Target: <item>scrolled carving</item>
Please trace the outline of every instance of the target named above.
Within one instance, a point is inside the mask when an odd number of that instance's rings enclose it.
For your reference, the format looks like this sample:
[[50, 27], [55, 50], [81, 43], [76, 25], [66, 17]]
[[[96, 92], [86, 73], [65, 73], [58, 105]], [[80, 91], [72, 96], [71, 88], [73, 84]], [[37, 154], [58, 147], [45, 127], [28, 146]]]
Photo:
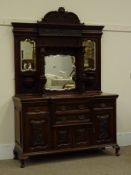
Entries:
[[[43, 88], [45, 85], [47, 80], [45, 74], [45, 69], [42, 68], [42, 66], [41, 67], [40, 73], [41, 71], [40, 76], [40, 85], [41, 89], [40, 90], [42, 94], [43, 92]], [[40, 50], [40, 55], [41, 59], [40, 57], [41, 66], [42, 64], [44, 68], [45, 66], [45, 62], [44, 58], [45, 54], [45, 48], [42, 47]]]
[[64, 7], [60, 7], [59, 6], [58, 11], [53, 11], [49, 12], [43, 17], [41, 21], [37, 22], [39, 23], [58, 24], [63, 24], [61, 23], [66, 24], [64, 23], [69, 24], [80, 24], [80, 21], [77, 15], [76, 14], [71, 12], [65, 11]]
[[99, 137], [100, 140], [105, 139], [107, 139], [109, 136], [108, 127], [108, 123], [109, 115], [107, 114], [103, 115], [97, 115], [97, 118], [100, 120], [99, 125], [100, 123]]
[[86, 134], [86, 129], [81, 127], [79, 129], [78, 127], [75, 131], [75, 137], [76, 135], [75, 140], [75, 141], [81, 143], [81, 142], [85, 142], [87, 140], [86, 136], [85, 132]]
[[58, 136], [59, 140], [58, 138], [58, 143], [59, 145], [64, 144], [68, 144], [69, 142], [69, 130], [67, 129], [60, 129], [62, 130], [58, 130]]
[[33, 138], [32, 142], [32, 146], [42, 146], [46, 144], [45, 137], [45, 136], [43, 132], [43, 125], [44, 127], [45, 120], [37, 121], [36, 120], [32, 120], [31, 122], [32, 128]]

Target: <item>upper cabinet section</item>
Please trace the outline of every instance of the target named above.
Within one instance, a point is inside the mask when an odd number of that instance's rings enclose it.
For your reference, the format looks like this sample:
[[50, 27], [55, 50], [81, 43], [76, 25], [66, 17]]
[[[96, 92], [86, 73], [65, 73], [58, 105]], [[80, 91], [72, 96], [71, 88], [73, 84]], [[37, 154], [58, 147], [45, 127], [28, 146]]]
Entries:
[[61, 93], [69, 93], [76, 92], [80, 93], [84, 91], [101, 91], [101, 38], [103, 26], [89, 26], [81, 23], [77, 15], [71, 12], [65, 11], [64, 7], [60, 7], [57, 11], [52, 11], [47, 13], [42, 19], [36, 23], [12, 23], [13, 27], [14, 39], [15, 61], [15, 90], [16, 94], [32, 94]]

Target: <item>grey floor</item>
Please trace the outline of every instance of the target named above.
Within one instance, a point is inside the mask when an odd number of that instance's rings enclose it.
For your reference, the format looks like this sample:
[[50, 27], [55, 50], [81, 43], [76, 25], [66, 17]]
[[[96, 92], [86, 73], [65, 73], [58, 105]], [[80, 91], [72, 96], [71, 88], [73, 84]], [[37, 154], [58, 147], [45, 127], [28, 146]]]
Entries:
[[128, 147], [121, 147], [120, 154], [120, 156], [115, 156], [114, 151], [113, 149], [107, 149], [104, 151], [99, 150], [87, 151], [70, 154], [63, 154], [46, 156], [42, 158], [37, 157], [37, 159], [32, 159], [27, 162], [25, 168], [20, 168], [20, 164], [18, 160], [1, 160], [0, 163], [0, 175], [53, 175], [131, 175], [131, 146], [126, 146]]

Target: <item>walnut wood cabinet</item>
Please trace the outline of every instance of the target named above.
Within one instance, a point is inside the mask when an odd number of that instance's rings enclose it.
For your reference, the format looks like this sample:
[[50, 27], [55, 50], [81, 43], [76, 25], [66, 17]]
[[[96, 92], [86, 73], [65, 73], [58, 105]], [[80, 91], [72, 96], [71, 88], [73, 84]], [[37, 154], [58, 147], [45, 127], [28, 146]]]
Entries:
[[[14, 152], [15, 158], [19, 158], [21, 162], [21, 167], [24, 167], [26, 159], [30, 158], [31, 156], [73, 151], [90, 149], [93, 148], [102, 148], [107, 146], [111, 146], [115, 148], [116, 155], [119, 155], [119, 147], [117, 144], [116, 131], [117, 133], [116, 122], [116, 100], [118, 96], [117, 94], [113, 94], [103, 93], [101, 90], [101, 39], [103, 26], [87, 26], [80, 22], [76, 14], [66, 11], [62, 6], [57, 11], [53, 11], [46, 14], [42, 20], [36, 23], [12, 23], [14, 36], [15, 62], [15, 96], [13, 97], [15, 110], [15, 145]], [[57, 69], [60, 64], [64, 67], [60, 67], [59, 72]], [[70, 62], [67, 64], [67, 60]]]

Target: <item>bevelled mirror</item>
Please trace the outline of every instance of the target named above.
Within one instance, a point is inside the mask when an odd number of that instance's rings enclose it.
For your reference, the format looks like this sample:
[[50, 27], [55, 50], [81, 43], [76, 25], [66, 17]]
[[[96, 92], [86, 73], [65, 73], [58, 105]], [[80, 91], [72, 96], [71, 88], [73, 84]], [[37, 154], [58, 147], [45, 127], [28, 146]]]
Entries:
[[26, 39], [24, 41], [20, 41], [20, 51], [21, 55], [20, 53], [21, 61], [21, 70], [22, 72], [29, 71], [35, 71], [36, 69], [36, 44], [34, 40]]
[[95, 41], [87, 39], [83, 41], [84, 53], [83, 58], [84, 56], [84, 69], [87, 70], [95, 70], [96, 68], [96, 45]]
[[75, 57], [71, 55], [55, 54], [57, 55], [49, 55], [44, 57], [45, 61], [45, 75], [47, 82], [46, 80], [45, 89], [48, 90], [61, 90], [74, 89], [75, 87], [75, 80], [74, 82], [73, 77], [75, 74], [76, 69], [75, 64]]

